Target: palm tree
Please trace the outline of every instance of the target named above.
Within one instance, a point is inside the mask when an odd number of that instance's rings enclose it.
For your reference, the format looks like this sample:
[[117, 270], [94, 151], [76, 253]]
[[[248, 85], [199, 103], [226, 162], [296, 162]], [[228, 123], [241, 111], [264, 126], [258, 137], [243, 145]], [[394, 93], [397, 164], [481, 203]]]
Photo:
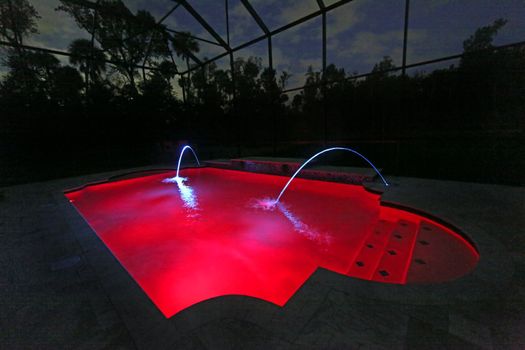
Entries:
[[174, 50], [178, 57], [181, 57], [186, 60], [188, 72], [188, 78], [183, 80], [187, 81], [188, 95], [188, 99], [190, 95], [190, 82], [191, 82], [189, 70], [190, 69], [189, 58], [195, 53], [199, 52], [200, 48], [198, 42], [193, 38], [189, 32], [181, 32], [174, 35], [172, 39], [172, 45]]
[[69, 53], [73, 55], [69, 57], [69, 62], [73, 65], [78, 67], [79, 71], [83, 73], [85, 77], [86, 90], [89, 83], [89, 78], [93, 81], [98, 81], [102, 72], [106, 70], [105, 56], [104, 52], [97, 47], [92, 45], [92, 41], [85, 39], [76, 39], [69, 46]]

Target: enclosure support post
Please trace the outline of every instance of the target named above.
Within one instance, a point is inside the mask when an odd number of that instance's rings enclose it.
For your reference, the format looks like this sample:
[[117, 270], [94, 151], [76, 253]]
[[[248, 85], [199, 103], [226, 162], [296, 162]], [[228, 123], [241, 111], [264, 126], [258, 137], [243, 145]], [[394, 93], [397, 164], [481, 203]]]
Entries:
[[271, 35], [269, 36], [268, 37], [268, 56], [269, 67], [273, 72], [273, 56], [272, 43], [272, 39]]
[[326, 81], [327, 83], [326, 74], [327, 59], [326, 54], [326, 14], [327, 10], [323, 0], [316, 0], [321, 14], [322, 22], [322, 74], [321, 83], [322, 109], [324, 124], [323, 128], [324, 132], [323, 142], [326, 147], [328, 140], [328, 128], [327, 103], [325, 94], [326, 92]]
[[[233, 101], [236, 97], [235, 84], [234, 61], [233, 53], [232, 49], [228, 51], [228, 52], [230, 60], [230, 69], [232, 84], [232, 95], [231, 97]], [[230, 33], [229, 12], [229, 1], [225, 0], [225, 8], [226, 24], [227, 44], [229, 48], [230, 46]]]
[[229, 47], [230, 45], [230, 38], [229, 14], [229, 7], [228, 0], [225, 0], [225, 13], [226, 25], [227, 43]]
[[404, 24], [403, 45], [402, 67], [402, 75], [405, 76], [406, 74], [407, 48], [408, 34], [409, 10], [410, 4], [410, 0], [405, 0], [405, 9]]
[[322, 65], [323, 75], [325, 71], [327, 63], [326, 54], [326, 46], [327, 48], [326, 41], [326, 13], [325, 6], [323, 0], [317, 0], [318, 5], [320, 9], [322, 12], [321, 17], [322, 15]]
[[[236, 86], [235, 71], [233, 51], [231, 48], [228, 52], [230, 63], [231, 82], [232, 86], [231, 99], [232, 102], [230, 111], [232, 119], [238, 124], [236, 128], [237, 132], [237, 156], [240, 157], [242, 152], [241, 151], [241, 144], [240, 139], [242, 131], [241, 130], [240, 120], [237, 115], [236, 110]], [[230, 34], [229, 11], [229, 1], [225, 0], [226, 29], [227, 39], [227, 44], [230, 48]]]
[[326, 13], [323, 8], [322, 19], [322, 87], [323, 91], [322, 95], [323, 101], [324, 130], [324, 145], [326, 146], [328, 143], [328, 126], [327, 103], [325, 94], [326, 92], [326, 57]]
[[[403, 45], [402, 68], [402, 77], [406, 77], [407, 59], [408, 35], [410, 7], [410, 0], [405, 0], [404, 28], [403, 35]], [[405, 97], [406, 91], [406, 83], [408, 82], [404, 78], [401, 83], [401, 90], [400, 95], [401, 101], [399, 101], [399, 107], [404, 113], [404, 107], [406, 99]], [[403, 119], [403, 121], [406, 126], [406, 120]], [[383, 133], [383, 139], [384, 137], [384, 131]], [[398, 162], [396, 159], [396, 163]]]
[[[85, 78], [86, 84], [86, 93], [89, 88], [90, 82], [90, 76], [92, 73], [93, 66], [94, 52], [94, 46], [95, 36], [98, 19], [98, 11], [95, 7], [94, 12], [93, 23], [91, 39], [91, 49], [90, 56], [91, 54], [90, 60], [88, 60], [89, 64], [88, 71]], [[97, 0], [97, 4], [98, 6], [98, 2]]]

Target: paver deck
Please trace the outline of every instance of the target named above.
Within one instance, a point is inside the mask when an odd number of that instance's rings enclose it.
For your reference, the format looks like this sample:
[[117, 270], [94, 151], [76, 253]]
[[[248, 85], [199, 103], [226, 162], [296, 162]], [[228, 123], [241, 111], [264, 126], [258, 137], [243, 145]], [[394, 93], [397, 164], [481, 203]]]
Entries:
[[481, 259], [474, 272], [456, 281], [426, 286], [382, 284], [350, 278], [319, 268], [283, 308], [255, 299], [237, 296], [220, 297], [197, 304], [168, 319], [159, 312], [63, 195], [63, 190], [132, 170], [128, 170], [0, 188], [0, 343], [0, 348], [11, 349], [49, 348], [128, 349], [280, 349], [330, 348], [419, 349], [446, 348], [479, 349], [525, 349], [525, 188], [406, 178], [388, 178], [393, 184], [381, 197], [385, 203], [418, 209], [453, 224], [467, 234], [479, 249]]

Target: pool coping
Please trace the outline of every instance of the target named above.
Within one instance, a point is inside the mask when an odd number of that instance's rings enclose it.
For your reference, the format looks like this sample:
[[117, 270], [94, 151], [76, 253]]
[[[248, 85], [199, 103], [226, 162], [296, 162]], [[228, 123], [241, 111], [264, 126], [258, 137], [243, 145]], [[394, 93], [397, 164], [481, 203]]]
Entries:
[[[437, 304], [448, 303], [452, 300], [462, 300], [467, 298], [471, 301], [474, 296], [480, 299], [492, 297], [499, 289], [504, 287], [512, 275], [512, 263], [503, 246], [484, 232], [454, 218], [445, 218], [423, 209], [415, 207], [409, 203], [405, 203], [402, 198], [384, 198], [384, 194], [389, 192], [389, 188], [384, 188], [380, 201], [381, 205], [397, 208], [419, 214], [446, 226], [452, 229], [471, 242], [480, 255], [480, 259], [473, 271], [457, 280], [435, 284], [422, 285], [412, 284], [405, 285], [387, 284], [353, 278], [319, 267], [304, 284], [302, 288], [307, 286], [311, 280], [317, 282], [322, 280], [333, 288], [349, 292], [353, 292], [386, 301], [401, 301], [410, 303]], [[114, 174], [106, 179], [88, 183], [66, 191], [70, 192], [77, 189], [106, 182], [118, 181], [126, 178], [158, 174], [160, 172], [177, 170], [169, 168], [152, 168], [145, 170], [140, 170]], [[487, 288], [476, 287], [477, 295], [471, 293], [465, 294], [465, 290], [471, 290], [481, 282], [487, 279], [487, 274], [491, 276], [491, 285]], [[491, 274], [491, 266], [494, 263], [505, 268], [506, 273]], [[222, 303], [226, 296], [211, 299], [205, 304]], [[372, 186], [368, 187], [365, 184], [364, 189], [377, 193], [381, 191]], [[228, 296], [235, 299], [240, 298], [255, 299], [248, 296]], [[187, 311], [198, 307], [199, 303], [188, 308]], [[201, 166], [188, 168], [203, 168], [207, 166]], [[291, 299], [298, 298], [295, 294]], [[178, 314], [171, 317], [176, 319]], [[273, 305], [269, 302], [261, 301], [268, 304]], [[495, 289], [494, 284], [500, 287]], [[93, 230], [93, 235], [98, 238]], [[70, 206], [76, 212], [75, 208]]]
[[[470, 215], [467, 209], [471, 194], [463, 196], [460, 192], [465, 188], [474, 193], [483, 186], [442, 181], [402, 178], [392, 178], [393, 184], [381, 195], [381, 204], [419, 210], [441, 219], [468, 235], [475, 244], [481, 257], [476, 268], [469, 274], [455, 281], [424, 286], [384, 284], [352, 278], [319, 267], [282, 308], [265, 301], [249, 297], [236, 295], [213, 298], [194, 305], [167, 319], [161, 313], [123, 267], [64, 195], [64, 190], [77, 188], [93, 182], [121, 179], [124, 174], [159, 170], [155, 167], [145, 167], [57, 180], [46, 183], [32, 184], [33, 187], [44, 188], [52, 195], [58, 213], [62, 213], [68, 234], [75, 238], [81, 248], [81, 260], [92, 268], [119, 318], [125, 326], [136, 348], [162, 348], [187, 347], [188, 339], [200, 338], [207, 328], [231, 320], [239, 320], [255, 327], [287, 347], [293, 345], [303, 349], [306, 343], [299, 336], [327, 301], [340, 292], [350, 300], [364, 300], [384, 306], [387, 313], [390, 305], [417, 307], [441, 307], [466, 303], [490, 301], [495, 302], [508, 293], [507, 288], [515, 277], [515, 266], [505, 246], [497, 239], [498, 233], [493, 225], [488, 227], [479, 222], [479, 214]], [[372, 324], [380, 323], [385, 316], [381, 314], [369, 315]], [[403, 344], [391, 339], [393, 348], [404, 348]], [[379, 191], [372, 182], [365, 185], [372, 191]], [[421, 320], [434, 324], [434, 320], [427, 316], [422, 316]], [[515, 191], [507, 187], [488, 186], [507, 191]], [[447, 196], [457, 197], [458, 202], [451, 201]], [[513, 227], [507, 226], [501, 229], [506, 232]], [[406, 320], [407, 315], [402, 315], [402, 320]], [[521, 197], [523, 189], [518, 189]], [[174, 170], [169, 167], [161, 170]]]

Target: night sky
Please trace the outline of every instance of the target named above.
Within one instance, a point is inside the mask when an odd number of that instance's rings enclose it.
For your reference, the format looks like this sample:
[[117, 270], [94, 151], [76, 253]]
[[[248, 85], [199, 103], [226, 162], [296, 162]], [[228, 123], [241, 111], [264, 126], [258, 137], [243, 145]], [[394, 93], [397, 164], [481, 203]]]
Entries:
[[[411, 0], [408, 63], [459, 53], [462, 51], [462, 42], [479, 27], [490, 24], [497, 18], [504, 18], [509, 21], [494, 40], [497, 45], [525, 40], [525, 0]], [[328, 62], [344, 68], [348, 72], [366, 73], [385, 55], [391, 56], [397, 66], [401, 64], [404, 8], [404, 0], [356, 0], [328, 13], [327, 52]], [[321, 18], [318, 17], [274, 37], [274, 65], [278, 71], [286, 70], [293, 75], [288, 87], [294, 87], [302, 84], [306, 70], [311, 65], [316, 71], [321, 69]], [[81, 31], [67, 14], [54, 10], [59, 4], [58, 0], [30, 0], [43, 18], [39, 22], [40, 34], [27, 40], [28, 44], [65, 51], [72, 40], [89, 36]], [[317, 10], [317, 0], [250, 0], [253, 6], [271, 30]], [[229, 0], [229, 7], [231, 44], [234, 47], [263, 33], [238, 0]], [[226, 28], [224, 0], [190, 0], [189, 2], [226, 41]], [[188, 31], [207, 39], [214, 40], [181, 6], [164, 23], [171, 29]], [[125, 4], [134, 12], [139, 9], [146, 9], [159, 19], [176, 4], [170, 0], [124, 0]], [[267, 64], [267, 42], [263, 41], [255, 45], [237, 52], [236, 57], [259, 56], [263, 58], [263, 64]], [[201, 51], [197, 56], [201, 58], [214, 56], [223, 52], [221, 47], [201, 42]], [[228, 68], [228, 57], [217, 62], [219, 67]], [[325, 0], [327, 6], [337, 0]], [[422, 69], [429, 71], [432, 67]]]

